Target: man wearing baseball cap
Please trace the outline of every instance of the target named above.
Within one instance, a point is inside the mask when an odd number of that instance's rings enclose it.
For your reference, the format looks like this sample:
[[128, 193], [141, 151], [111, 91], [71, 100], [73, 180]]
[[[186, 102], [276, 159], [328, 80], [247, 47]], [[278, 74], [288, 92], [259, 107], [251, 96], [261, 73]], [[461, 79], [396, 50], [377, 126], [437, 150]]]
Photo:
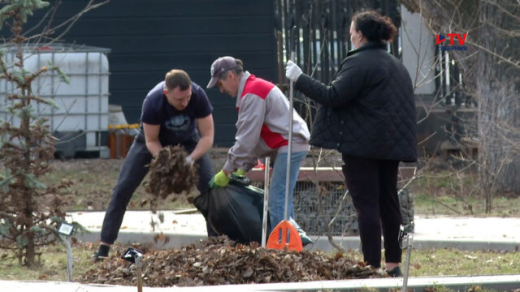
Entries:
[[225, 187], [229, 182], [232, 173], [243, 175], [256, 165], [258, 157], [274, 157], [274, 163], [269, 195], [269, 209], [271, 230], [284, 219], [285, 197], [290, 111], [293, 110], [292, 149], [290, 176], [289, 207], [288, 212], [291, 221], [300, 234], [304, 246], [312, 242], [294, 220], [293, 200], [293, 193], [301, 164], [310, 148], [309, 143], [310, 134], [306, 123], [290, 105], [289, 101], [279, 88], [272, 83], [257, 77], [244, 70], [242, 60], [227, 56], [216, 59], [211, 66], [211, 78], [206, 88], [218, 87], [220, 91], [236, 98], [236, 107], [238, 111], [237, 131], [235, 144], [229, 149], [228, 158], [222, 170], [214, 176], [210, 183], [210, 188]]

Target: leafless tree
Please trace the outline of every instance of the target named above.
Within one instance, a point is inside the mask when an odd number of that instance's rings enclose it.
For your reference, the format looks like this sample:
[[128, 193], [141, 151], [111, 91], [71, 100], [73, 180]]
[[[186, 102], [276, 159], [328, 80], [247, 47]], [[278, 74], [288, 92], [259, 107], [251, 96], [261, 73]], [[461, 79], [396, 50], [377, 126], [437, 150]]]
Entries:
[[[38, 180], [41, 176], [51, 171], [50, 160], [54, 158], [55, 142], [46, 119], [36, 113], [35, 108], [40, 105], [51, 107], [57, 106], [52, 100], [37, 96], [32, 87], [34, 81], [49, 71], [55, 71], [66, 83], [68, 78], [60, 69], [52, 64], [39, 68], [32, 72], [25, 65], [27, 48], [44, 41], [43, 46], [60, 39], [81, 14], [109, 1], [89, 1], [86, 7], [72, 18], [57, 26], [52, 26], [52, 17], [46, 18], [45, 27], [31, 36], [23, 30], [29, 18], [36, 10], [50, 8], [49, 1], [33, 0], [5, 0], [0, 2], [0, 30], [4, 24], [9, 27], [12, 33], [12, 37], [4, 39], [5, 44], [0, 52], [0, 80], [13, 84], [14, 92], [9, 92], [2, 104], [6, 106], [7, 120], [0, 120], [0, 154], [3, 171], [0, 175], [0, 247], [14, 250], [20, 264], [31, 266], [35, 263], [38, 246], [46, 245], [56, 240], [56, 228], [66, 215], [62, 209], [66, 202], [67, 189], [71, 182], [64, 180], [55, 185], [45, 185]], [[8, 63], [7, 54], [14, 54], [14, 63]], [[56, 9], [54, 5], [47, 16], [52, 16]], [[31, 30], [36, 32], [41, 22]]]
[[520, 193], [520, 153], [519, 149], [520, 139], [520, 97], [519, 93], [520, 81], [520, 3], [515, 0], [437, 0], [433, 1], [411, 0], [401, 0], [410, 11], [420, 13], [433, 34], [461, 33], [467, 35], [465, 43], [467, 50], [459, 50], [450, 51], [451, 56], [457, 63], [463, 74], [465, 91], [472, 96], [478, 105], [478, 116], [477, 127], [479, 150], [478, 159], [481, 194], [486, 198], [486, 213], [491, 212], [493, 197], [500, 192]]

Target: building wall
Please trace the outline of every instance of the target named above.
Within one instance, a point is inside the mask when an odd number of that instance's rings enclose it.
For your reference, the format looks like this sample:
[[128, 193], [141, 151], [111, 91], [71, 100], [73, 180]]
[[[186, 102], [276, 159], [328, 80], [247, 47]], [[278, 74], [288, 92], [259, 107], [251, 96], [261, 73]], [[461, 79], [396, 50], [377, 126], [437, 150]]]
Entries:
[[407, 10], [405, 6], [401, 5], [401, 13], [402, 19], [401, 34], [403, 63], [408, 70], [416, 88], [415, 91], [416, 94], [434, 94], [436, 89], [434, 78], [434, 36], [428, 30], [421, 15], [417, 13], [412, 13]]
[[[112, 2], [85, 14], [64, 37], [65, 42], [108, 48], [112, 50], [108, 56], [110, 68], [110, 104], [122, 105], [128, 123], [139, 123], [142, 101], [150, 89], [164, 78], [165, 73], [173, 68], [179, 68], [188, 72], [192, 80], [205, 88], [209, 80], [211, 63], [219, 56], [231, 55], [244, 61], [245, 69], [260, 77], [273, 81], [277, 80], [276, 65], [276, 40], [274, 32], [274, 12], [273, 1], [257, 0], [125, 0]], [[236, 115], [235, 102], [230, 96], [219, 93], [217, 89], [210, 89], [207, 93], [214, 108], [215, 132], [215, 146], [231, 146], [234, 140]], [[55, 23], [64, 21], [87, 4], [88, 0], [63, 0], [55, 18]]]
[[[122, 105], [128, 123], [138, 123], [142, 102], [147, 93], [155, 84], [163, 79], [166, 72], [173, 68], [185, 69], [195, 82], [205, 87], [209, 79], [209, 69], [213, 60], [220, 56], [231, 55], [244, 60], [245, 68], [256, 75], [277, 83], [277, 64], [275, 28], [275, 1], [254, 0], [125, 0], [115, 1], [86, 13], [64, 37], [63, 42], [106, 48], [112, 50], [108, 55], [110, 74], [109, 88], [110, 92], [109, 103]], [[401, 6], [402, 24], [401, 30], [402, 60], [417, 86], [415, 93], [419, 96], [434, 96], [436, 89], [434, 78], [434, 36], [430, 34], [419, 14], [411, 13]], [[235, 100], [214, 88], [206, 91], [214, 107], [215, 131], [215, 147], [229, 147], [234, 141], [236, 115]], [[54, 23], [59, 23], [81, 10], [88, 0], [63, 0], [54, 18]], [[420, 125], [419, 135], [428, 137], [433, 133]], [[27, 27], [31, 27], [43, 13], [36, 13]], [[431, 149], [436, 148], [443, 139], [437, 141], [433, 137]], [[5, 27], [0, 33], [4, 37], [10, 32]], [[421, 124], [433, 124], [431, 116]], [[445, 130], [441, 127], [435, 136]]]

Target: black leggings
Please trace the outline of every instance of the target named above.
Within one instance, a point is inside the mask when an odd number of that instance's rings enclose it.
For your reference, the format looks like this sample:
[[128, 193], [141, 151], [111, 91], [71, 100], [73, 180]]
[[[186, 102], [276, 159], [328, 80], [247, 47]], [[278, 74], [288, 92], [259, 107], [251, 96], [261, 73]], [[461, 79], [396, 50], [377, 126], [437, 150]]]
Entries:
[[367, 159], [349, 156], [344, 154], [343, 159], [344, 164], [342, 168], [348, 189], [353, 201], [358, 217], [361, 244], [365, 262], [378, 269], [381, 265], [381, 233], [384, 237], [385, 262], [391, 262], [400, 263], [402, 254], [398, 241], [399, 230], [402, 219], [397, 191], [397, 181], [399, 161]]
[[[149, 152], [144, 142], [135, 140], [132, 145], [122, 166], [117, 183], [113, 190], [113, 194], [105, 215], [101, 232], [101, 241], [109, 244], [113, 244], [117, 238], [127, 206], [134, 192], [141, 183], [148, 172], [149, 168], [144, 166], [151, 162], [152, 156]], [[199, 176], [198, 190], [202, 193], [207, 192], [209, 188], [209, 182], [214, 175], [213, 164], [206, 153], [196, 161], [199, 166], [198, 172]], [[188, 144], [182, 145], [188, 153], [191, 153], [197, 144], [194, 142]]]

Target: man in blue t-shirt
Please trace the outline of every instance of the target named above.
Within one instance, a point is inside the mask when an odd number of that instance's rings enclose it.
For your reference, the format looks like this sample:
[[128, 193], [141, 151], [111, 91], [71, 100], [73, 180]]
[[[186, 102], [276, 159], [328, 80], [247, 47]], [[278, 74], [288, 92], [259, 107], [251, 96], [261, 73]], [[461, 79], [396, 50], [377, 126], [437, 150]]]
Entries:
[[[147, 95], [142, 105], [141, 124], [140, 131], [133, 143], [122, 166], [121, 171], [105, 216], [101, 232], [101, 241], [98, 251], [92, 256], [97, 260], [107, 258], [110, 246], [115, 242], [128, 204], [135, 190], [140, 184], [149, 170], [147, 166], [164, 146], [180, 144], [189, 154], [186, 163], [192, 164], [197, 161], [199, 177], [198, 189], [202, 195], [209, 190], [209, 182], [214, 174], [213, 166], [206, 152], [212, 147], [214, 136], [214, 127], [212, 113], [213, 109], [204, 90], [198, 85], [191, 81], [187, 73], [183, 70], [173, 69], [166, 74], [165, 80], [156, 85]], [[208, 236], [216, 235], [208, 225]]]

